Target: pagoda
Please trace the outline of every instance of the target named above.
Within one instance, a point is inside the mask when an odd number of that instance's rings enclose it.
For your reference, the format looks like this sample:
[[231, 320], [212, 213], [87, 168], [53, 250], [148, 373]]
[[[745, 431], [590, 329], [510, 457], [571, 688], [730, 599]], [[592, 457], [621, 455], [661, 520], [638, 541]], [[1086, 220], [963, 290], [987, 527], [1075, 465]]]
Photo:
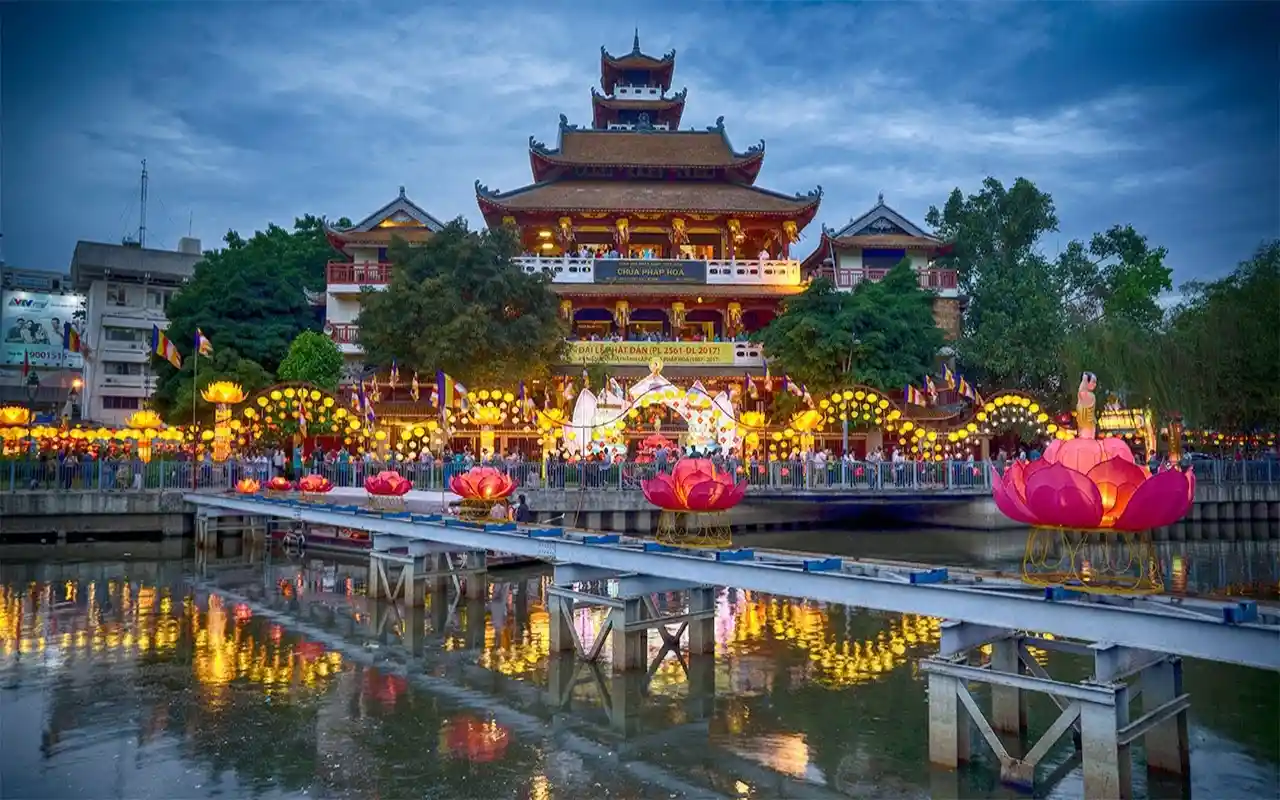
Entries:
[[405, 187], [400, 186], [398, 196], [354, 225], [339, 228], [326, 225], [325, 232], [330, 245], [344, 255], [342, 259], [330, 261], [326, 268], [325, 316], [324, 330], [338, 345], [347, 367], [344, 383], [353, 380], [362, 370], [363, 351], [359, 344], [356, 322], [360, 312], [360, 297], [363, 286], [384, 290], [391, 277], [392, 266], [388, 260], [387, 251], [394, 237], [415, 245], [424, 242], [444, 227], [441, 222], [406, 196]]
[[734, 374], [764, 368], [758, 347], [747, 346], [747, 334], [767, 324], [777, 312], [780, 300], [804, 290], [799, 261], [791, 258], [791, 248], [819, 209], [821, 189], [793, 195], [755, 186], [766, 153], [763, 140], [741, 152], [732, 147], [722, 116], [709, 126], [680, 129], [687, 91], [671, 92], [676, 52], [656, 58], [641, 51], [637, 32], [631, 52], [617, 57], [602, 47], [599, 90], [592, 89], [592, 124], [574, 125], [562, 113], [554, 148], [531, 136], [528, 145], [533, 184], [501, 193], [476, 181], [477, 204], [489, 227], [510, 226], [518, 235], [526, 255], [516, 260], [529, 273], [548, 274], [575, 341], [569, 349], [569, 364], [595, 362], [643, 370], [655, 358], [685, 373]]
[[904, 258], [910, 262], [921, 287], [933, 293], [933, 310], [935, 322], [949, 342], [959, 339], [963, 301], [958, 289], [956, 270], [934, 267], [935, 259], [950, 253], [950, 245], [931, 235], [885, 203], [884, 194], [879, 194], [876, 205], [838, 230], [823, 229], [820, 244], [803, 262], [802, 271], [806, 278], [824, 277], [832, 281], [839, 291], [851, 291], [862, 282], [880, 280]]

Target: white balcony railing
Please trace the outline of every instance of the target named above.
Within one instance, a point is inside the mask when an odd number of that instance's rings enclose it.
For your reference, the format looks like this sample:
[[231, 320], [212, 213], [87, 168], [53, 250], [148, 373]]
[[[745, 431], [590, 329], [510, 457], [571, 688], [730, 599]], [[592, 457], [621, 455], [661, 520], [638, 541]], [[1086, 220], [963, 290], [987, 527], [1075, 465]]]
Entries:
[[638, 86], [615, 84], [613, 93], [613, 97], [619, 99], [637, 99], [652, 100], [661, 99], [663, 91], [661, 87], [653, 86]]
[[[681, 268], [688, 274], [696, 275], [701, 270], [702, 278], [700, 282], [711, 285], [725, 284], [779, 286], [799, 286], [801, 281], [800, 261], [779, 259], [765, 260], [718, 260], [696, 261], [677, 259], [604, 259], [577, 257], [550, 257], [529, 256], [513, 259], [527, 274], [549, 274], [554, 283], [570, 283], [585, 284], [596, 283], [597, 264], [604, 262], [607, 268], [623, 261], [629, 265], [651, 265], [655, 267]], [[625, 282], [618, 279], [609, 282]], [[686, 283], [695, 281], [672, 281]]]

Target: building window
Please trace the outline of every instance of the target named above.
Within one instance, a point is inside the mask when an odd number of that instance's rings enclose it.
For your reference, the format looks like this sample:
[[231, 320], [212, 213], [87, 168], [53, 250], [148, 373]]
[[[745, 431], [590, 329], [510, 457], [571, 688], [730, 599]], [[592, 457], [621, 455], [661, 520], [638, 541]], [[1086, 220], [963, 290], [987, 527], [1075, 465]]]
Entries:
[[142, 374], [142, 364], [138, 363], [111, 361], [103, 361], [103, 370], [105, 375], [136, 376]]
[[110, 395], [104, 395], [101, 397], [103, 410], [138, 410], [140, 407], [140, 398]]
[[379, 263], [386, 263], [388, 259], [387, 255], [388, 251], [388, 248], [383, 247], [378, 249], [378, 254], [377, 258]]
[[862, 263], [864, 269], [890, 269], [894, 267], [906, 257], [906, 251], [901, 249], [875, 249], [869, 248], [862, 251]]
[[147, 301], [147, 308], [164, 311], [170, 298], [170, 292], [165, 290], [153, 289], [147, 289], [146, 295]]
[[121, 306], [125, 306], [129, 305], [128, 299], [129, 297], [128, 287], [116, 284], [108, 284], [106, 290], [106, 301], [108, 305]]
[[140, 342], [144, 340], [145, 332], [141, 329], [135, 328], [103, 327], [103, 335], [105, 340], [113, 342]]

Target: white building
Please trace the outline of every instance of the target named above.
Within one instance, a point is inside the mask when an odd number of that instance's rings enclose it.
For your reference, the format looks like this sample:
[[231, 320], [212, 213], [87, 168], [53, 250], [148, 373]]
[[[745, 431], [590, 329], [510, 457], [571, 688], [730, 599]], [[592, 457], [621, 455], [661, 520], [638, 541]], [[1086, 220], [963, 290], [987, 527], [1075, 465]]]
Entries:
[[154, 390], [155, 380], [150, 351], [153, 325], [165, 330], [169, 324], [165, 312], [170, 298], [193, 275], [195, 266], [202, 258], [199, 239], [183, 237], [177, 252], [144, 248], [131, 244], [112, 244], [78, 241], [70, 267], [73, 287], [86, 295], [82, 348], [84, 355], [84, 384], [81, 417], [107, 425], [121, 424], [133, 412], [142, 408]]
[[411, 243], [421, 243], [444, 227], [440, 221], [407, 198], [402, 185], [398, 197], [350, 228], [326, 230], [330, 243], [350, 259], [331, 261], [326, 268], [325, 332], [334, 339], [346, 360], [348, 378], [362, 370], [362, 349], [359, 344], [356, 321], [360, 312], [360, 295], [362, 287], [385, 288], [391, 277], [391, 265], [388, 261], [387, 250], [394, 235]]

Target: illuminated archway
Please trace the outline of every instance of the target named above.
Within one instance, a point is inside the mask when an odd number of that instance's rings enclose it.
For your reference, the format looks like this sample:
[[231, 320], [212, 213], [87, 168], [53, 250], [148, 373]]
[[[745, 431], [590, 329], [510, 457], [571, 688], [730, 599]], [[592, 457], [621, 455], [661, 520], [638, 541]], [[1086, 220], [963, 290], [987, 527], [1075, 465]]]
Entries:
[[339, 441], [353, 452], [362, 453], [370, 438], [382, 442], [386, 437], [385, 431], [374, 431], [358, 413], [343, 406], [337, 397], [308, 383], [294, 382], [275, 385], [252, 396], [239, 406], [229, 424], [240, 448], [259, 442], [282, 445], [295, 439], [329, 438]]

